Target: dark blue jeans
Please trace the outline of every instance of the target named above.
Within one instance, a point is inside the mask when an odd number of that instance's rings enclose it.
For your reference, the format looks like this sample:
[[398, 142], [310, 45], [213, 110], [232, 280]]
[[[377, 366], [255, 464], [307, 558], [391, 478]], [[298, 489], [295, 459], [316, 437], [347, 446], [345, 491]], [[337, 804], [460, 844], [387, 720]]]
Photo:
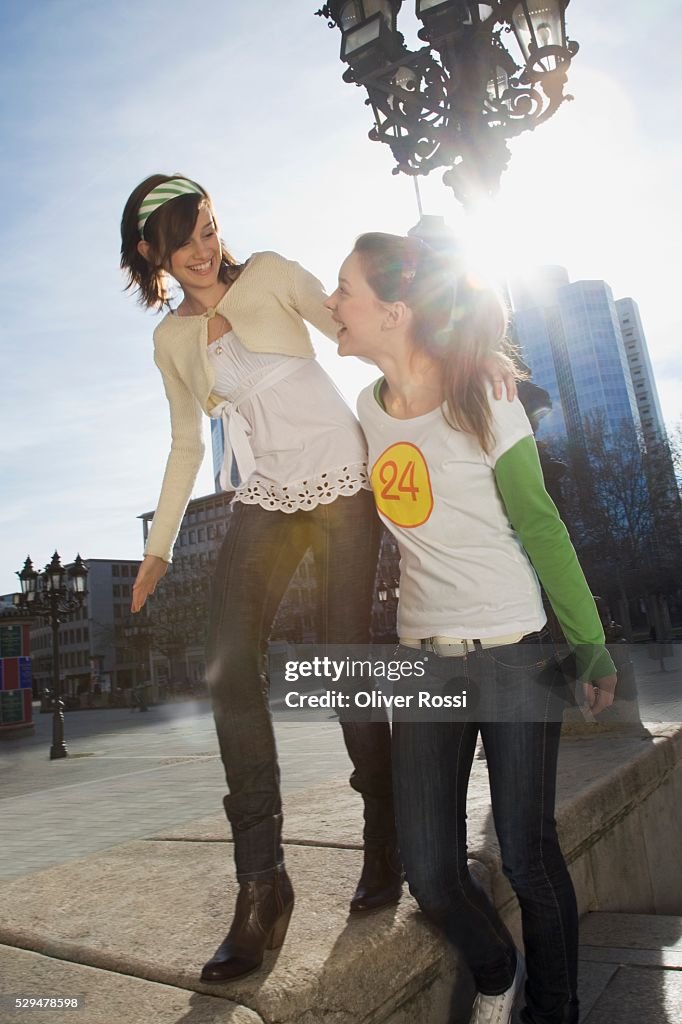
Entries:
[[[477, 651], [464, 658], [436, 659], [453, 679], [486, 695], [486, 705], [500, 708], [502, 721], [459, 722], [413, 722], [393, 719], [393, 767], [399, 842], [410, 888], [422, 910], [466, 956], [479, 992], [499, 994], [512, 984], [516, 959], [514, 942], [489, 899], [468, 870], [466, 834], [467, 789], [479, 731], [484, 744], [488, 768], [493, 820], [501, 848], [502, 865], [520, 903], [528, 974], [523, 1020], [531, 1024], [574, 1024], [578, 1021], [577, 982], [578, 917], [573, 886], [558, 842], [554, 815], [556, 770], [561, 726], [559, 721], [524, 720], [523, 706], [537, 707], [537, 677], [554, 655], [550, 644], [523, 643]], [[509, 721], [513, 707], [519, 709], [516, 721]]]
[[[233, 832], [238, 880], [242, 882], [268, 875], [282, 862], [280, 777], [264, 664], [267, 642], [280, 601], [303, 555], [312, 547], [317, 575], [322, 644], [364, 644], [369, 643], [373, 587], [376, 570], [380, 529], [371, 492], [365, 490], [310, 509], [288, 513], [237, 503], [233, 505], [226, 535], [217, 562], [212, 595], [207, 654], [207, 673], [219, 744], [229, 792], [223, 803]], [[364, 839], [367, 844], [393, 841], [395, 834], [391, 776], [390, 735], [388, 721], [342, 722], [344, 740], [354, 768], [349, 782], [363, 796], [365, 817]]]

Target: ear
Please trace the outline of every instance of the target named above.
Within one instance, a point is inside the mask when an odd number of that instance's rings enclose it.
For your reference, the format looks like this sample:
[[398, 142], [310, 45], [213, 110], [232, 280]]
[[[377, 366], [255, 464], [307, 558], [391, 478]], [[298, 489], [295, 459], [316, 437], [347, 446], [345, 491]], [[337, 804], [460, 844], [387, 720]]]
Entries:
[[144, 240], [140, 240], [137, 244], [137, 251], [147, 262], [152, 263], [151, 254], [151, 248], [150, 243]]
[[410, 315], [409, 307], [401, 300], [396, 302], [384, 305], [385, 314], [381, 325], [383, 330], [393, 330], [405, 326]]

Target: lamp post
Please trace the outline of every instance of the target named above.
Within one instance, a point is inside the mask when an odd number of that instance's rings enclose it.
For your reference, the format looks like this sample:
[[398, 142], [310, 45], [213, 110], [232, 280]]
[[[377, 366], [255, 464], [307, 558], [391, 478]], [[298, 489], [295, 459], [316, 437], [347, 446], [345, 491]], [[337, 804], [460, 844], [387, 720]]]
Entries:
[[329, 27], [338, 27], [342, 34], [340, 59], [349, 65], [342, 79], [366, 88], [375, 123], [368, 136], [389, 145], [397, 162], [393, 174], [425, 175], [437, 167], [448, 167], [442, 179], [465, 206], [478, 196], [495, 192], [510, 156], [507, 140], [548, 120], [569, 96], [564, 94], [568, 68], [579, 47], [566, 36], [565, 13], [569, 0], [489, 0], [484, 4], [471, 0], [416, 0], [416, 14], [423, 26], [417, 33], [427, 46], [415, 51], [408, 50], [396, 25], [402, 0], [331, 0], [315, 13], [328, 19]]
[[21, 585], [21, 593], [15, 595], [15, 604], [33, 615], [48, 619], [52, 632], [53, 702], [53, 726], [50, 759], [59, 759], [69, 756], [64, 740], [64, 706], [61, 696], [59, 653], [59, 625], [68, 614], [82, 607], [87, 591], [86, 586], [88, 571], [79, 554], [74, 562], [68, 569], [61, 565], [59, 554], [55, 551], [51, 561], [42, 572], [35, 571], [31, 560], [28, 556], [22, 570], [17, 572]]

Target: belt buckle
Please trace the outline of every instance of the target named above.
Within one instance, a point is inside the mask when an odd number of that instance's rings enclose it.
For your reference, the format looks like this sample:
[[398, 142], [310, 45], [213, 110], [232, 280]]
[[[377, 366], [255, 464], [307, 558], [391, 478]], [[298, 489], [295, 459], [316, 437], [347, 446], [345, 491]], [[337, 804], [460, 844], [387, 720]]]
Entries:
[[459, 657], [466, 658], [469, 652], [468, 640], [460, 640], [455, 642], [445, 643], [434, 638], [431, 640], [434, 652], [439, 657]]

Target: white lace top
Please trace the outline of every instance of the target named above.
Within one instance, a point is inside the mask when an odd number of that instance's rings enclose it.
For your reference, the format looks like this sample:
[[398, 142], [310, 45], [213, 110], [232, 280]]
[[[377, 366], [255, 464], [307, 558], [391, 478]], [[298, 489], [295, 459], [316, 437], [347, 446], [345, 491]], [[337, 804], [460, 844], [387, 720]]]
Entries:
[[[331, 380], [316, 360], [250, 351], [243, 346], [233, 330], [208, 346], [208, 356], [215, 374], [214, 392], [230, 402], [249, 387], [256, 392], [223, 412], [223, 423], [238, 417], [241, 440], [249, 445], [248, 462], [252, 471], [237, 487], [233, 500], [287, 512], [312, 508], [369, 487], [366, 464], [367, 453], [365, 440], [358, 422]], [[259, 378], [276, 375], [278, 367], [282, 375], [262, 391], [257, 391]], [[232, 444], [238, 457], [237, 444]]]

